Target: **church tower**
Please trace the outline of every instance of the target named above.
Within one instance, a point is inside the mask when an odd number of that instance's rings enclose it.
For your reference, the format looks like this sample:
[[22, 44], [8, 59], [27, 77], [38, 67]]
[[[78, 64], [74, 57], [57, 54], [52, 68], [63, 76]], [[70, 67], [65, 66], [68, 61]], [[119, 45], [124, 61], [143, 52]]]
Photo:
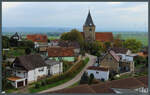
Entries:
[[85, 41], [91, 42], [95, 41], [95, 26], [92, 19], [90, 12], [90, 9], [89, 12], [84, 25], [83, 24], [83, 29]]

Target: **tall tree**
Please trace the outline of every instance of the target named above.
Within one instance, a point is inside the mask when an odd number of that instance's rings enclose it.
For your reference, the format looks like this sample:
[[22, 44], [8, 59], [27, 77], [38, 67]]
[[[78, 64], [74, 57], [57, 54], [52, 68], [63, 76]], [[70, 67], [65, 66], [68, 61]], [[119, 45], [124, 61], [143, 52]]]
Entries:
[[137, 39], [127, 39], [124, 43], [124, 47], [129, 49], [134, 53], [135, 53], [139, 52], [142, 47], [142, 43], [141, 42], [136, 40]]
[[121, 34], [117, 34], [115, 38], [114, 37], [113, 46], [116, 47], [122, 47], [123, 45], [123, 43], [121, 39]]
[[61, 35], [60, 39], [65, 40], [73, 41], [77, 41], [80, 45], [82, 47], [83, 47], [83, 43], [84, 43], [83, 37], [79, 31], [75, 29], [73, 29], [69, 32], [66, 32]]

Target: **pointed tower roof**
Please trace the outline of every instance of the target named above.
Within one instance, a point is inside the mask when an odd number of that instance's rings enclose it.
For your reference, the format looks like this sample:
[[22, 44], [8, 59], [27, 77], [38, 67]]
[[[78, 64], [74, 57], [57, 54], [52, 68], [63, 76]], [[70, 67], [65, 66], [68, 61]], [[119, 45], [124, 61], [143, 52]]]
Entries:
[[95, 26], [92, 19], [90, 12], [90, 9], [89, 12], [85, 22], [84, 26]]

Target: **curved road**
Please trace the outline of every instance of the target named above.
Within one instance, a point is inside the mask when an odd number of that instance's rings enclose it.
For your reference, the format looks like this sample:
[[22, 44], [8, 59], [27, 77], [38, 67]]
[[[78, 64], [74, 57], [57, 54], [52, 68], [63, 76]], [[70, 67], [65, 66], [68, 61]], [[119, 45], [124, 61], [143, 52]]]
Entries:
[[89, 61], [80, 73], [77, 75], [71, 80], [65, 83], [55, 87], [45, 90], [44, 90], [40, 92], [37, 93], [46, 93], [58, 90], [66, 88], [70, 86], [79, 81], [82, 75], [87, 68], [89, 66], [93, 65], [93, 64], [95, 61], [96, 57], [92, 55], [87, 54], [85, 55], [89, 57]]

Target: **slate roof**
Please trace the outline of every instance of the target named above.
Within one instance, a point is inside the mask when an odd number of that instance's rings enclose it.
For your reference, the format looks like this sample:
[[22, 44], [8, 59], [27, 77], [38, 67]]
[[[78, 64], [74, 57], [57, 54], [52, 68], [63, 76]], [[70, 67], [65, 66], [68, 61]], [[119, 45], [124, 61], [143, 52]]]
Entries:
[[112, 50], [116, 53], [119, 53], [126, 54], [128, 50], [129, 49], [125, 48], [114, 47], [110, 49]]
[[16, 58], [13, 63], [14, 63], [14, 66], [17, 67], [21, 67], [25, 69], [26, 70], [30, 70], [41, 67], [46, 66], [46, 64], [40, 55], [39, 54], [31, 55], [33, 54], [29, 55], [28, 55], [17, 57]]
[[91, 16], [90, 11], [89, 12], [85, 22], [84, 26], [96, 26], [94, 24]]
[[34, 34], [32, 35], [27, 35], [27, 39], [32, 41], [35, 42], [47, 42], [48, 40], [47, 35], [38, 34]]
[[74, 52], [74, 48], [69, 47], [65, 48], [67, 47], [49, 47], [48, 50], [48, 56], [51, 57], [73, 57], [75, 55]]
[[120, 61], [120, 57], [117, 55], [116, 54], [114, 51], [110, 50], [109, 52], [114, 58], [115, 59], [119, 62]]
[[50, 59], [47, 59], [45, 62], [46, 64], [52, 66], [50, 65], [60, 64], [61, 62]]
[[90, 66], [86, 69], [91, 70], [95, 70], [104, 71], [108, 71], [108, 68], [100, 67], [92, 66]]

